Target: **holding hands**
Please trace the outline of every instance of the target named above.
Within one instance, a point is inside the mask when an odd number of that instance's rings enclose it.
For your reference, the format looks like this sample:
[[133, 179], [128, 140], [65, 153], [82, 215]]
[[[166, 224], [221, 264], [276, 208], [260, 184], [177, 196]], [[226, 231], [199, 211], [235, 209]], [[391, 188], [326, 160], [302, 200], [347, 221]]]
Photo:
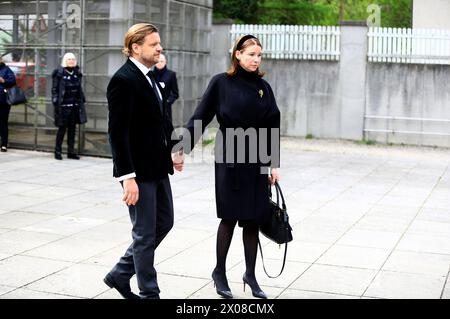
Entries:
[[172, 154], [172, 158], [174, 169], [180, 172], [183, 171], [184, 165], [184, 154], [183, 150], [181, 150], [177, 152]]
[[[134, 205], [138, 202], [139, 198], [139, 189], [137, 184], [134, 178], [130, 178], [123, 181], [123, 195], [122, 200], [125, 204], [129, 206]], [[184, 165], [184, 154], [182, 150], [172, 154], [173, 165], [175, 169], [180, 172], [183, 171]]]
[[270, 174], [268, 178], [269, 179], [269, 183], [273, 186], [274, 184], [280, 180], [280, 174], [277, 168], [272, 168]]

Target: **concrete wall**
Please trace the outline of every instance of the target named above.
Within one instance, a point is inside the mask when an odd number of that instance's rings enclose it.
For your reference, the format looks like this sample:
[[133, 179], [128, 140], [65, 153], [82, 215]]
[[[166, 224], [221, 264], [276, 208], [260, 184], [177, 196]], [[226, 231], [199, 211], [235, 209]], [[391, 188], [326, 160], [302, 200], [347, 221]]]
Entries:
[[[420, 65], [384, 64], [374, 63], [368, 65], [366, 89], [367, 100], [366, 105], [366, 115], [418, 118], [437, 119], [445, 119], [450, 120], [450, 66], [438, 65]], [[366, 127], [371, 129], [437, 133], [445, 133], [450, 134], [450, 123], [416, 121], [371, 119], [366, 121]], [[374, 140], [385, 143], [401, 143], [417, 145], [428, 145], [450, 147], [450, 136], [446, 136], [418, 134], [402, 134], [368, 133], [367, 139]]]
[[[450, 66], [438, 65], [428, 65], [367, 63], [367, 27], [344, 25], [341, 29], [341, 56], [339, 62], [290, 60], [277, 60], [263, 59], [262, 69], [267, 73], [265, 79], [272, 85], [282, 116], [282, 135], [303, 137], [309, 134], [319, 138], [334, 138], [354, 140], [370, 139], [385, 143], [401, 143], [417, 145], [433, 145], [450, 147], [450, 137], [418, 134], [364, 133], [364, 129], [391, 130], [444, 133], [450, 134], [450, 123], [380, 120], [365, 120], [365, 115], [444, 119], [450, 119]], [[230, 26], [213, 25], [214, 43], [224, 43], [223, 47], [216, 46], [213, 50], [211, 59], [213, 70], [212, 74], [223, 72], [229, 65], [228, 31]], [[224, 38], [219, 42], [219, 35]]]
[[211, 54], [212, 58], [210, 66], [210, 74], [213, 75], [224, 72], [226, 71], [230, 64], [230, 58], [231, 54], [228, 52], [231, 48], [231, 44], [229, 39], [229, 35], [231, 24], [227, 23], [220, 23], [218, 24], [214, 24], [211, 33], [212, 40], [213, 44], [211, 47]]
[[365, 104], [366, 51], [367, 43], [366, 39], [367, 28], [359, 26], [341, 26], [342, 37], [341, 41], [342, 45], [340, 62], [277, 60], [264, 60], [263, 68], [268, 74], [267, 79], [273, 87], [277, 102], [283, 115], [282, 133], [289, 136], [304, 136], [311, 134], [317, 137], [328, 138], [337, 138], [359, 140], [363, 139], [363, 123]]
[[423, 28], [442, 29], [446, 29], [450, 30], [450, 0], [413, 0], [413, 28]]

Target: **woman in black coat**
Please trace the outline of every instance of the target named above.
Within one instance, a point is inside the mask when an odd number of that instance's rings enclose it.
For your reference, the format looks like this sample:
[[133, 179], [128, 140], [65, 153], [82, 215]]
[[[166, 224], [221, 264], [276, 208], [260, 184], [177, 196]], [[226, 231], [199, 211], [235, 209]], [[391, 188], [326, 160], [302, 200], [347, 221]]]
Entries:
[[63, 58], [61, 66], [52, 73], [53, 84], [52, 85], [52, 101], [54, 108], [54, 120], [55, 124], [58, 128], [56, 139], [55, 152], [55, 159], [62, 160], [62, 145], [66, 129], [68, 132], [67, 144], [68, 146], [68, 158], [78, 160], [79, 158], [75, 151], [75, 138], [76, 124], [83, 124], [87, 122], [87, 118], [84, 105], [85, 101], [81, 83], [82, 75], [78, 66], [76, 58], [73, 53], [66, 53]]
[[228, 72], [214, 76], [187, 126], [191, 137], [191, 149], [200, 137], [193, 135], [200, 120], [202, 133], [216, 115], [220, 127], [216, 139], [215, 170], [215, 183], [217, 216], [221, 219], [217, 236], [217, 263], [212, 275], [217, 293], [226, 298], [233, 297], [226, 278], [226, 258], [236, 223], [243, 228], [243, 238], [246, 266], [243, 282], [251, 287], [254, 297], [267, 298], [256, 281], [255, 272], [259, 227], [269, 217], [268, 200], [268, 181], [273, 184], [279, 179], [279, 140], [280, 114], [270, 85], [262, 78], [264, 74], [259, 70], [262, 47], [260, 41], [252, 35], [246, 35], [236, 41], [232, 55], [232, 64]]
[[8, 144], [8, 120], [11, 107], [7, 102], [6, 90], [12, 87], [16, 84], [16, 80], [15, 75], [11, 69], [7, 66], [5, 64], [0, 56], [0, 124], [1, 152], [6, 152]]

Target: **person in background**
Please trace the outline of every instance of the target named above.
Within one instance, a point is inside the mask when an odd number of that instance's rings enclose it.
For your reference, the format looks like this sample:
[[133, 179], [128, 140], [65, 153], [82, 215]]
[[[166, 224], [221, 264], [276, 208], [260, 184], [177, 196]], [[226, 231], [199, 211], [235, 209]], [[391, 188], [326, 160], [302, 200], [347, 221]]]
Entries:
[[179, 98], [179, 93], [177, 80], [175, 72], [167, 68], [167, 60], [165, 56], [161, 53], [159, 61], [155, 66], [154, 71], [156, 81], [162, 86], [166, 93], [167, 99], [167, 109], [169, 117], [172, 122], [172, 106], [175, 101]]
[[54, 70], [52, 74], [53, 83], [52, 86], [52, 101], [54, 108], [54, 122], [58, 129], [56, 137], [55, 154], [55, 159], [62, 160], [62, 145], [66, 131], [68, 131], [67, 137], [68, 153], [68, 158], [78, 160], [80, 159], [75, 150], [75, 140], [76, 124], [83, 124], [87, 122], [87, 117], [85, 109], [85, 99], [81, 83], [82, 79], [82, 75], [75, 56], [73, 53], [66, 53], [62, 60], [61, 66]]
[[1, 152], [7, 152], [8, 142], [8, 120], [11, 107], [7, 102], [6, 90], [16, 85], [16, 80], [15, 75], [11, 69], [5, 65], [0, 55], [0, 124]]

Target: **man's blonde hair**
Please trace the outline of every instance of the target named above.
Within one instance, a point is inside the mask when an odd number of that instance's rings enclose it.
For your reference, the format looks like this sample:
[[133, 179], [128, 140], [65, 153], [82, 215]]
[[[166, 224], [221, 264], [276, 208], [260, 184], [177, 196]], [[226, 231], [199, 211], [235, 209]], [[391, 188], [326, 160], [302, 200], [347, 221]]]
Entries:
[[141, 45], [144, 43], [145, 37], [149, 34], [154, 33], [158, 33], [158, 29], [153, 25], [149, 23], [139, 23], [130, 27], [125, 36], [124, 43], [124, 47], [122, 51], [125, 56], [130, 57], [132, 54], [132, 45], [135, 43]]

